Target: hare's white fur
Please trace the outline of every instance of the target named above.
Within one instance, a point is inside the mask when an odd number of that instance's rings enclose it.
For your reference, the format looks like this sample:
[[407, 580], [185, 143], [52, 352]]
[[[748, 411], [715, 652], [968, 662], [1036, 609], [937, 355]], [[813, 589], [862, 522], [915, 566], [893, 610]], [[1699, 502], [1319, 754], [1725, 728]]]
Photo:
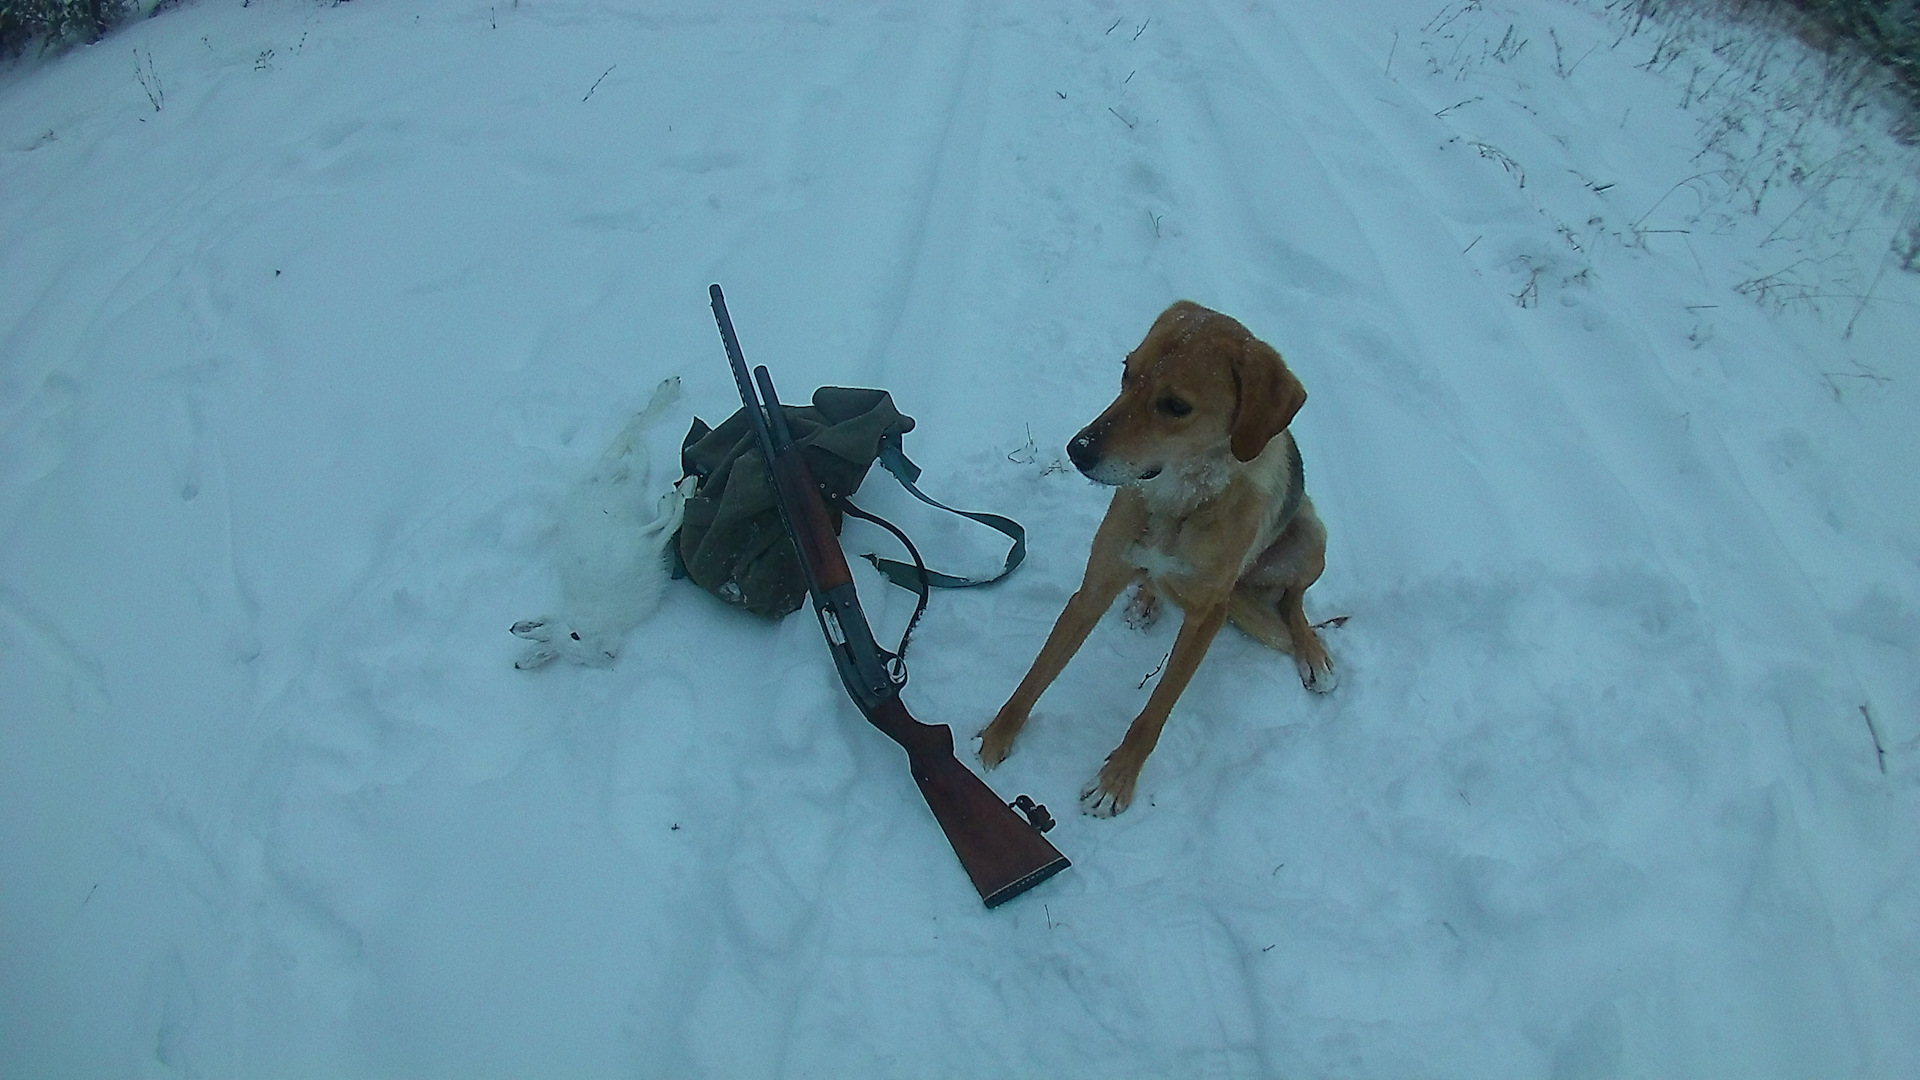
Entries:
[[522, 670], [540, 667], [559, 657], [588, 666], [609, 666], [626, 635], [657, 607], [670, 574], [666, 547], [681, 523], [686, 493], [677, 485], [658, 499], [650, 516], [646, 512], [649, 459], [644, 436], [680, 398], [680, 379], [675, 377], [661, 381], [645, 408], [634, 416], [604, 451], [593, 470], [565, 496], [558, 515], [556, 564], [563, 604], [557, 613], [516, 623], [511, 632], [534, 643], [515, 663]]

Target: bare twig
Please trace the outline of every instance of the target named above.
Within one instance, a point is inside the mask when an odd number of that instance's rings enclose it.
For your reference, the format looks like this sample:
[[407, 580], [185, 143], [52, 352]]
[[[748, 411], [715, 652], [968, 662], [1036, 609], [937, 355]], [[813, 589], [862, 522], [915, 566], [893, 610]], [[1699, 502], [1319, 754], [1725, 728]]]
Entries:
[[1815, 267], [1826, 261], [1802, 257], [1773, 272], [1750, 279], [1734, 286], [1734, 291], [1783, 308], [1795, 302], [1809, 303], [1817, 299], [1833, 298], [1835, 294], [1823, 293], [1815, 282], [1796, 276], [1795, 272], [1804, 266]]
[[583, 103], [589, 99], [600, 84], [617, 65], [611, 65], [592, 85], [582, 99]]
[[1823, 372], [1823, 378], [1853, 378], [1868, 381], [1880, 386], [1885, 386], [1892, 382], [1892, 378], [1875, 372], [1866, 371], [1862, 372]]
[[1171, 648], [1157, 666], [1145, 675], [1136, 686], [1136, 689], [1144, 689], [1147, 682], [1164, 669], [1171, 656]]
[[1828, 387], [1832, 400], [1837, 403], [1843, 400], [1844, 394], [1840, 384], [1834, 380], [1841, 378], [1857, 379], [1872, 383], [1877, 386], [1884, 387], [1892, 382], [1891, 378], [1875, 372], [1868, 371], [1864, 372], [1823, 372], [1820, 379]]
[[1503, 63], [1515, 60], [1531, 39], [1521, 38], [1516, 39], [1517, 28], [1514, 24], [1510, 24], [1499, 45], [1492, 50], [1492, 58]]
[[1721, 170], [1711, 170], [1695, 174], [1676, 183], [1664, 194], [1645, 212], [1629, 224], [1629, 229], [1635, 229], [1672, 194], [1689, 184], [1725, 172]]
[[1482, 158], [1498, 161], [1508, 174], [1515, 177], [1519, 187], [1524, 188], [1526, 183], [1525, 170], [1520, 164], [1498, 148], [1489, 144], [1477, 141], [1472, 144]]
[[1111, 113], [1131, 130], [1135, 127], [1134, 122], [1128, 120], [1113, 108], [1108, 106], [1108, 111]]
[[1478, 96], [1457, 102], [1438, 111], [1433, 114], [1435, 118], [1442, 117], [1447, 113], [1463, 106], [1484, 100], [1482, 96]]
[[1424, 33], [1436, 34], [1465, 14], [1478, 8], [1478, 0], [1467, 0], [1457, 6], [1451, 4], [1444, 8], [1427, 24], [1422, 28]]
[[1884, 750], [1877, 729], [1867, 705], [1863, 703], [1859, 708], [1867, 725], [1873, 744], [1876, 753], [1879, 770], [1883, 776], [1887, 773]]
[[150, 51], [142, 53], [136, 49], [136, 63], [135, 74], [155, 112], [161, 111], [164, 104], [164, 89], [155, 69]]
[[1602, 184], [1585, 175], [1577, 170], [1569, 169], [1567, 171], [1579, 178], [1585, 187], [1597, 194], [1603, 193], [1616, 185], [1614, 181]]
[[1536, 306], [1539, 301], [1538, 278], [1541, 271], [1538, 267], [1529, 266], [1529, 277], [1527, 282], [1519, 292], [1513, 297], [1518, 305], [1523, 308], [1530, 308]]
[[1338, 628], [1342, 626], [1350, 619], [1351, 615], [1339, 615], [1311, 625], [1311, 628], [1317, 630], [1331, 628]]
[[1018, 464], [1032, 464], [1037, 458], [1037, 447], [1032, 433], [1030, 423], [1026, 427], [1026, 443], [1005, 455], [1008, 461]]
[[1858, 319], [1865, 310], [1886, 271], [1888, 264], [1893, 261], [1893, 252], [1890, 248], [1882, 259], [1873, 279], [1859, 301], [1842, 334], [1842, 341], [1850, 341]]

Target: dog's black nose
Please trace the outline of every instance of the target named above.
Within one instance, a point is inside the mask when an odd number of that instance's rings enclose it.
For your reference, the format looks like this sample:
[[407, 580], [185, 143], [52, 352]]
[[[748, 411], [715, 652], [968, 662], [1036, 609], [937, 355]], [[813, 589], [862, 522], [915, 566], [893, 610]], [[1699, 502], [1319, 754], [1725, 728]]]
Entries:
[[1094, 439], [1089, 435], [1083, 432], [1070, 441], [1067, 448], [1068, 457], [1076, 468], [1084, 472], [1097, 462], [1098, 456]]

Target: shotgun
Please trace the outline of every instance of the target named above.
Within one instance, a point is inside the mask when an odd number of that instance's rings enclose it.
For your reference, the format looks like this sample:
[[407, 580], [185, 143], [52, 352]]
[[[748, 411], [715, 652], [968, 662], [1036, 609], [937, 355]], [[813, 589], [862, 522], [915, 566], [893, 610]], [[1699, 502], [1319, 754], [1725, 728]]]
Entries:
[[911, 775], [987, 908], [995, 907], [1068, 867], [1070, 862], [1040, 834], [1053, 824], [1043, 808], [1024, 795], [1009, 805], [955, 757], [951, 728], [923, 723], [911, 716], [898, 695], [907, 678], [902, 660], [877, 645], [856, 596], [855, 586], [826, 505], [788, 426], [766, 366], [757, 367], [750, 379], [719, 284], [710, 286], [711, 307], [756, 441], [769, 467], [782, 521], [798, 555], [813, 605], [845, 688], [867, 720], [906, 751]]

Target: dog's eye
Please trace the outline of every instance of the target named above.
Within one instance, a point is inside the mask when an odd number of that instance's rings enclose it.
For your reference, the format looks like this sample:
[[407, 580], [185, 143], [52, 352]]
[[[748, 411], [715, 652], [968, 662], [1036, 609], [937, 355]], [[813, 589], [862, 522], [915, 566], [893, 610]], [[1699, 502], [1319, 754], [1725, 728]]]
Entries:
[[1192, 406], [1189, 402], [1174, 396], [1161, 397], [1155, 404], [1155, 408], [1161, 413], [1168, 416], [1177, 418], [1187, 416], [1192, 410]]

